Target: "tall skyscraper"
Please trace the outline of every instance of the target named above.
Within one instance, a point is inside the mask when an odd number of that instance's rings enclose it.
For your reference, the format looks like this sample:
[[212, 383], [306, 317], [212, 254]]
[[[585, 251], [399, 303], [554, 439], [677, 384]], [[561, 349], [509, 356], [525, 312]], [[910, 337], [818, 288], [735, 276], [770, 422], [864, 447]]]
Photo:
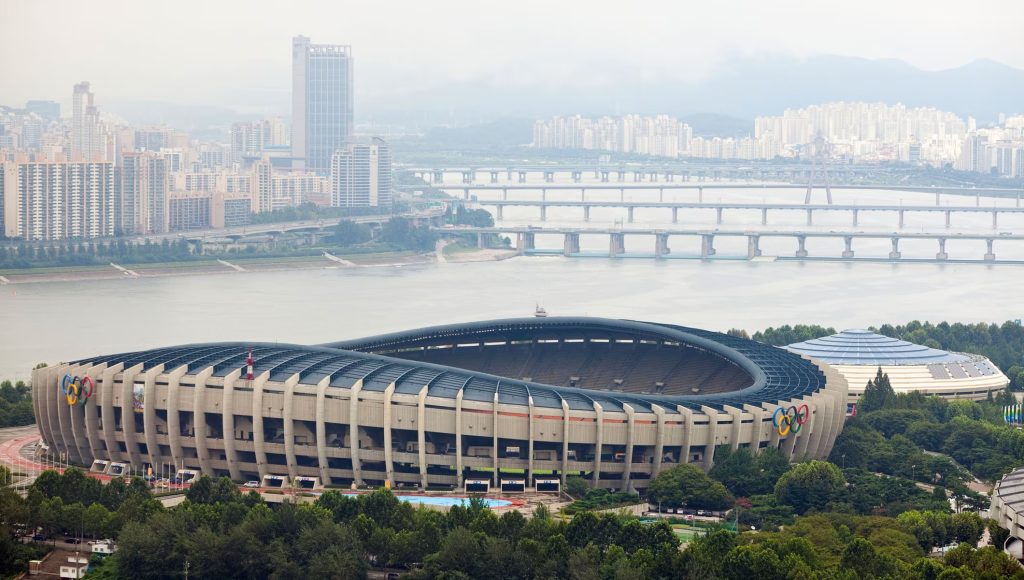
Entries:
[[73, 100], [71, 146], [72, 160], [94, 160], [99, 156], [103, 154], [104, 148], [98, 110], [94, 103], [94, 95], [91, 91], [89, 82], [82, 82], [74, 85]]
[[331, 205], [338, 207], [386, 207], [392, 204], [392, 165], [389, 147], [383, 139], [373, 138], [366, 142], [351, 143], [335, 152], [331, 166]]
[[119, 206], [117, 214], [117, 231], [127, 234], [167, 233], [169, 227], [168, 218], [168, 198], [170, 182], [167, 159], [158, 153], [150, 152], [124, 153], [121, 171], [121, 182]]
[[297, 159], [298, 167], [324, 174], [330, 170], [332, 154], [343, 146], [352, 133], [353, 123], [353, 65], [350, 45], [322, 45], [312, 44], [309, 38], [302, 36], [293, 37], [293, 62], [292, 155]]

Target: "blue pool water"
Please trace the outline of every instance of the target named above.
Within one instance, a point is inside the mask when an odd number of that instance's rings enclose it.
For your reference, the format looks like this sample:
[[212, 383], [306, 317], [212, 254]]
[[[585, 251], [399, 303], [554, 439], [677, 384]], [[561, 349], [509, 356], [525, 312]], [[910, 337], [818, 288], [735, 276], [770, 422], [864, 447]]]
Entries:
[[[441, 497], [429, 496], [407, 495], [396, 495], [397, 499], [414, 504], [421, 504], [450, 507], [457, 505], [464, 505], [468, 504], [468, 498], [462, 497]], [[509, 500], [482, 498], [488, 508], [504, 508], [513, 504]], [[350, 492], [344, 495], [358, 495], [358, 494]]]

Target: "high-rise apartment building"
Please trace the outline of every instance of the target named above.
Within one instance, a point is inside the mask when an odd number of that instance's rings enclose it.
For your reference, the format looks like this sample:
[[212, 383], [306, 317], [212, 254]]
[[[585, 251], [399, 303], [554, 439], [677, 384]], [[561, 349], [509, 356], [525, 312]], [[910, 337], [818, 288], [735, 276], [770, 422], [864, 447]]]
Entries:
[[367, 141], [350, 143], [345, 147], [336, 151], [332, 159], [331, 168], [331, 205], [339, 207], [386, 207], [391, 205], [392, 197], [392, 165], [389, 147], [383, 139], [373, 138]]
[[37, 241], [94, 238], [114, 235], [114, 194], [113, 165], [109, 162], [75, 162], [22, 159], [18, 161], [5, 163], [0, 173], [3, 182], [0, 189], [3, 234], [9, 237]]
[[351, 47], [346, 45], [324, 45], [312, 44], [309, 38], [302, 36], [293, 37], [292, 52], [293, 86], [292, 131], [291, 148], [298, 168], [325, 174], [331, 169], [331, 160], [336, 150], [342, 148], [352, 133], [353, 123], [353, 68]]
[[257, 121], [233, 123], [231, 130], [231, 162], [236, 163], [242, 163], [246, 160], [252, 161], [259, 158], [266, 148], [287, 145], [288, 138], [286, 132], [284, 122], [278, 118]]
[[99, 119], [99, 114], [94, 102], [94, 95], [91, 91], [89, 82], [82, 82], [74, 85], [73, 98], [71, 145], [72, 160], [78, 161], [82, 160], [91, 161], [102, 157], [104, 153], [105, 143]]
[[167, 159], [158, 153], [150, 152], [132, 152], [124, 155], [121, 171], [121, 180], [120, 195], [116, 226], [120, 233], [130, 234], [166, 233], [168, 229], [168, 200], [170, 179]]

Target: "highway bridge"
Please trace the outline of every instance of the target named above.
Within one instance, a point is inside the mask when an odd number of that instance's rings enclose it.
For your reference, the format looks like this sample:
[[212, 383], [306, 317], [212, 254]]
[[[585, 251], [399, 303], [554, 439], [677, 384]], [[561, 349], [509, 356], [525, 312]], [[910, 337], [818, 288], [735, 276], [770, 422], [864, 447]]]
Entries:
[[761, 211], [761, 225], [768, 225], [768, 211], [796, 211], [806, 213], [806, 225], [812, 226], [815, 212], [836, 211], [851, 213], [853, 227], [858, 227], [860, 212], [891, 212], [897, 215], [899, 229], [904, 227], [906, 213], [944, 213], [946, 229], [952, 227], [952, 217], [954, 213], [991, 214], [992, 229], [998, 228], [998, 214], [1024, 214], [1018, 197], [1015, 206], [997, 206], [965, 205], [951, 206], [872, 204], [799, 204], [743, 202], [725, 202], [628, 201], [606, 200], [601, 201], [543, 200], [493, 200], [477, 199], [474, 204], [486, 208], [494, 208], [496, 220], [503, 220], [505, 207], [538, 207], [541, 221], [547, 221], [547, 209], [553, 207], [582, 208], [583, 222], [590, 222], [592, 208], [623, 208], [627, 210], [627, 222], [634, 223], [635, 209], [670, 209], [672, 223], [678, 223], [680, 210], [714, 210], [716, 214], [716, 224], [722, 225], [725, 210], [746, 210]]
[[710, 259], [716, 255], [715, 239], [722, 237], [739, 237], [747, 239], [747, 259], [762, 257], [760, 238], [789, 238], [798, 242], [794, 258], [809, 258], [806, 243], [807, 238], [834, 238], [844, 240], [844, 249], [840, 257], [844, 259], [855, 259], [854, 239], [888, 239], [892, 245], [887, 259], [898, 262], [902, 257], [899, 247], [900, 241], [906, 239], [927, 239], [936, 241], [938, 250], [934, 260], [940, 262], [950, 260], [945, 245], [949, 240], [965, 240], [984, 241], [987, 249], [980, 260], [968, 260], [991, 263], [996, 261], [994, 245], [997, 240], [1001, 243], [1024, 243], [1024, 235], [1008, 233], [948, 232], [911, 232], [795, 230], [773, 230], [682, 228], [665, 229], [657, 228], [590, 228], [560, 227], [542, 228], [530, 227], [448, 228], [434, 228], [446, 234], [476, 235], [478, 246], [483, 247], [493, 234], [515, 236], [517, 252], [521, 254], [538, 253], [534, 242], [537, 235], [559, 235], [563, 237], [563, 255], [568, 257], [581, 255], [580, 236], [607, 236], [609, 240], [608, 257], [619, 257], [625, 254], [625, 237], [654, 237], [654, 258], [667, 258], [670, 253], [669, 241], [671, 237], [698, 237], [701, 243], [699, 258]]

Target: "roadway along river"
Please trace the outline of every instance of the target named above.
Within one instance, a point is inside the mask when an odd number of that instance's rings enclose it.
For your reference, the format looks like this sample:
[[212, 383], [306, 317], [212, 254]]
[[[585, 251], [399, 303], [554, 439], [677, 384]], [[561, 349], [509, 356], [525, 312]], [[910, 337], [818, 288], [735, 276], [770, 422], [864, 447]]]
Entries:
[[843, 328], [913, 320], [1000, 321], [1024, 317], [1017, 293], [1024, 282], [1024, 267], [1012, 265], [714, 261], [633, 259], [522, 257], [499, 262], [430, 264], [400, 267], [353, 268], [9, 285], [0, 287], [0, 377], [25, 378], [35, 363], [193, 342], [236, 340], [317, 343], [448, 322], [531, 315], [537, 302], [554, 315], [590, 315], [670, 322], [722, 330], [737, 327], [752, 330], [787, 323], [817, 323]]

